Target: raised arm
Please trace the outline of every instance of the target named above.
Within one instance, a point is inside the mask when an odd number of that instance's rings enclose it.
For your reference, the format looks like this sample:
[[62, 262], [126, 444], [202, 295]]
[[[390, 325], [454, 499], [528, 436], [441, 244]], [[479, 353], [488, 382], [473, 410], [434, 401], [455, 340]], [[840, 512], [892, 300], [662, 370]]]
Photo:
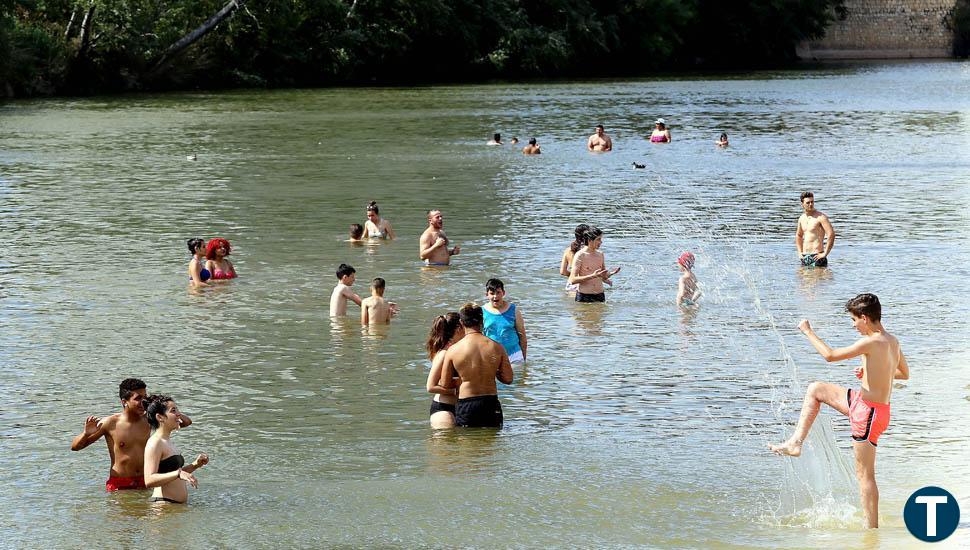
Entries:
[[190, 426], [193, 422], [188, 416], [180, 412], [178, 414], [178, 418], [180, 422], [180, 427], [183, 428]]
[[903, 380], [908, 380], [910, 375], [909, 370], [908, 364], [904, 355], [900, 348], [899, 352], [898, 363], [896, 370], [894, 374], [894, 379]]
[[857, 341], [848, 347], [833, 349], [829, 346], [819, 337], [815, 333], [808, 320], [802, 320], [799, 327], [821, 356], [828, 362], [832, 362], [839, 361], [856, 357], [865, 353], [869, 350], [870, 343], [868, 338], [862, 338]]
[[194, 461], [188, 465], [183, 466], [182, 470], [189, 473], [193, 473], [193, 472], [209, 463], [209, 459], [207, 455], [203, 453], [198, 456], [195, 461]]
[[89, 416], [86, 420], [82, 432], [73, 439], [71, 446], [71, 451], [77, 451], [82, 450], [102, 437], [106, 431], [106, 424], [113, 420], [110, 417], [102, 421], [94, 416]]

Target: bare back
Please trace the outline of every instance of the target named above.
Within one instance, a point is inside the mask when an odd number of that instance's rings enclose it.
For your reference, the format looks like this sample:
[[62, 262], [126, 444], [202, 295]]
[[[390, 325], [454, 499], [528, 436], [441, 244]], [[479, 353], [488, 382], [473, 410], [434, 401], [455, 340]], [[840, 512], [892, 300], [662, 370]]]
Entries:
[[862, 397], [867, 400], [878, 403], [889, 403], [895, 375], [901, 362], [905, 362], [897, 338], [888, 333], [883, 332], [867, 336], [867, 350], [861, 357], [863, 370], [862, 383]]
[[488, 395], [497, 395], [496, 378], [507, 384], [512, 382], [513, 374], [509, 359], [503, 347], [499, 344], [479, 333], [466, 328], [466, 336], [447, 350], [439, 384], [444, 387], [450, 387], [452, 376], [452, 371], [456, 372], [461, 379], [458, 395], [459, 399]]
[[361, 304], [362, 314], [362, 321], [366, 319], [366, 324], [386, 324], [390, 323], [391, 315], [390, 303], [381, 296], [371, 296], [364, 299]]

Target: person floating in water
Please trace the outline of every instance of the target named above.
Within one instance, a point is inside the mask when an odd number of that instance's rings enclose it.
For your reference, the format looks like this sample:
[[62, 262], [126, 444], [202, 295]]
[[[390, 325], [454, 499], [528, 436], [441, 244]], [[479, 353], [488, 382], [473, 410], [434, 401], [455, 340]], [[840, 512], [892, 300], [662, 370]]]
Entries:
[[894, 379], [905, 380], [909, 378], [909, 368], [896, 337], [887, 332], [881, 322], [881, 306], [877, 296], [868, 293], [858, 295], [847, 302], [845, 308], [852, 318], [853, 324], [862, 337], [850, 346], [833, 350], [813, 330], [808, 320], [802, 320], [798, 326], [818, 352], [827, 362], [840, 361], [862, 356], [861, 365], [855, 369], [855, 376], [861, 380], [861, 388], [854, 390], [835, 384], [816, 381], [809, 385], [805, 395], [799, 419], [793, 435], [783, 443], [768, 447], [778, 455], [800, 456], [803, 445], [823, 402], [849, 418], [863, 510], [869, 528], [878, 528], [878, 490], [875, 477], [876, 442], [890, 423], [890, 400]]
[[364, 234], [363, 238], [380, 239], [395, 239], [395, 234], [390, 223], [379, 215], [379, 209], [376, 201], [371, 201], [366, 208], [367, 221], [364, 226]]
[[195, 461], [186, 465], [183, 457], [170, 441], [171, 434], [181, 428], [180, 413], [173, 399], [167, 396], [154, 395], [145, 399], [146, 420], [154, 430], [144, 449], [144, 483], [147, 488], [154, 488], [151, 501], [168, 503], [185, 504], [188, 499], [187, 482], [197, 489], [198, 484], [193, 472], [209, 463], [207, 454], [199, 454]]
[[685, 252], [678, 257], [677, 263], [682, 274], [679, 280], [676, 302], [680, 307], [691, 307], [695, 306], [701, 294], [698, 288], [696, 278], [692, 271], [695, 261], [695, 256], [690, 252]]
[[665, 119], [659, 117], [655, 122], [655, 128], [652, 132], [649, 140], [653, 143], [668, 143], [672, 141], [671, 133], [670, 132], [666, 125]]
[[457, 245], [450, 249], [448, 248], [449, 240], [443, 229], [443, 216], [440, 210], [429, 210], [428, 215], [429, 226], [423, 233], [419, 242], [419, 256], [428, 266], [449, 266], [451, 256], [460, 254], [461, 248]]
[[[104, 486], [108, 492], [131, 489], [145, 489], [144, 476], [144, 451], [150, 435], [150, 425], [145, 416], [144, 400], [147, 393], [144, 381], [134, 378], [129, 378], [122, 381], [119, 386], [119, 395], [123, 411], [102, 419], [92, 416], [87, 417], [83, 431], [72, 440], [71, 451], [80, 451], [104, 436], [111, 461], [109, 477]], [[191, 419], [179, 413], [180, 424], [183, 428], [192, 424]]]
[[604, 283], [611, 284], [610, 278], [620, 271], [620, 267], [610, 270], [605, 267], [605, 256], [599, 249], [602, 243], [602, 231], [594, 226], [590, 226], [584, 234], [584, 246], [575, 254], [568, 281], [569, 283], [578, 285], [575, 297], [575, 302], [605, 302]]
[[719, 138], [715, 143], [718, 147], [728, 147], [729, 145], [728, 137], [726, 133], [721, 133], [720, 137]]
[[828, 217], [823, 213], [815, 209], [815, 200], [812, 192], [806, 191], [801, 194], [801, 202], [804, 212], [799, 218], [796, 231], [795, 240], [797, 252], [802, 265], [808, 267], [827, 267], [828, 263], [827, 258], [833, 248], [836, 237], [835, 231]]
[[205, 258], [206, 250], [205, 241], [200, 238], [187, 239], [187, 246], [192, 256], [188, 265], [188, 271], [190, 279], [190, 285], [194, 288], [208, 286], [207, 281], [211, 278], [211, 274], [205, 266]]
[[494, 133], [492, 139], [487, 142], [486, 144], [492, 146], [503, 145], [500, 133]]
[[529, 139], [528, 144], [522, 149], [522, 153], [526, 155], [538, 155], [542, 153], [536, 139], [534, 137]]
[[517, 366], [522, 365], [526, 362], [527, 346], [527, 340], [523, 317], [521, 311], [516, 304], [507, 301], [503, 282], [495, 277], [487, 281], [485, 289], [488, 302], [482, 307], [483, 313], [483, 334], [502, 345], [506, 352], [512, 365]]
[[464, 337], [464, 330], [460, 323], [458, 312], [450, 312], [444, 315], [439, 315], [433, 322], [426, 346], [432, 365], [426, 383], [426, 388], [429, 393], [435, 394], [430, 407], [430, 423], [432, 428], [443, 429], [455, 427], [455, 407], [457, 402], [458, 384], [453, 384], [449, 387], [441, 387], [439, 383], [446, 353], [449, 348]]
[[228, 258], [231, 251], [231, 246], [228, 240], [221, 238], [217, 238], [209, 241], [206, 247], [206, 268], [211, 274], [211, 280], [228, 280], [237, 278], [237, 274], [232, 263]]
[[447, 350], [438, 385], [445, 390], [454, 386], [455, 373], [460, 380], [458, 399], [455, 410], [455, 422], [458, 427], [488, 427], [501, 428], [504, 421], [502, 409], [497, 393], [496, 379], [505, 384], [512, 384], [513, 372], [507, 354], [502, 346], [482, 334], [483, 315], [482, 308], [474, 304], [467, 304], [459, 310], [460, 322], [466, 335]]
[[332, 292], [330, 304], [330, 317], [344, 316], [347, 312], [347, 304], [348, 300], [352, 301], [359, 306], [362, 304], [362, 300], [357, 294], [352, 291], [350, 287], [354, 284], [356, 276], [356, 271], [353, 267], [346, 264], [341, 264], [336, 271], [338, 283], [334, 288]]
[[610, 136], [605, 133], [603, 124], [600, 124], [595, 127], [595, 133], [588, 138], [587, 146], [587, 150], [591, 152], [608, 152], [612, 151], [613, 144]]
[[395, 303], [385, 300], [383, 296], [384, 294], [386, 283], [383, 278], [378, 277], [373, 279], [371, 286], [371, 296], [362, 300], [361, 305], [361, 325], [378, 324], [389, 324], [392, 318], [397, 312], [397, 307]]
[[513, 145], [515, 145], [519, 143], [519, 139], [515, 136], [514, 135], [511, 139], [510, 143]]

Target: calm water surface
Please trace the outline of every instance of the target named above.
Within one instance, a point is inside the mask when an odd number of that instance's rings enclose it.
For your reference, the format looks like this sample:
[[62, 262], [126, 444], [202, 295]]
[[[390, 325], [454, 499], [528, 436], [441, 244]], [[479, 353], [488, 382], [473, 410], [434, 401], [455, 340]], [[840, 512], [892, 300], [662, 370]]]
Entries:
[[[263, 91], [12, 102], [0, 106], [0, 483], [0, 545], [8, 547], [401, 546], [901, 547], [913, 545], [900, 512], [911, 491], [929, 484], [946, 487], [970, 510], [969, 300], [970, 64], [954, 62], [859, 66], [718, 78], [386, 89]], [[805, 386], [815, 378], [855, 385], [851, 363], [826, 365], [794, 327], [805, 316], [830, 343], [843, 346], [856, 338], [843, 302], [865, 290], [882, 297], [886, 327], [900, 337], [913, 373], [893, 394], [893, 421], [878, 450], [882, 530], [863, 531], [846, 421], [822, 414], [802, 459], [780, 459], [765, 452], [766, 444], [788, 436]], [[429, 430], [424, 343], [432, 317], [483, 297], [485, 279], [498, 276], [526, 315], [530, 363], [501, 394], [506, 416], [505, 430], [434, 434]], [[117, 412], [117, 382], [132, 375], [147, 380], [150, 390], [172, 394], [196, 423], [173, 439], [184, 455], [210, 454], [188, 507], [152, 507], [143, 493], [104, 493], [109, 462], [102, 442], [76, 454], [68, 450], [86, 415]], [[605, 306], [577, 306], [563, 293], [558, 258], [580, 221], [601, 226], [608, 263], [623, 267]], [[387, 330], [368, 330], [327, 316], [335, 268], [343, 261], [357, 267], [360, 294], [372, 277], [383, 276], [402, 313]], [[811, 189], [839, 233], [829, 270], [799, 270], [792, 243], [800, 191]], [[228, 237], [240, 280], [196, 294], [187, 292], [185, 238]], [[449, 270], [421, 270], [416, 245], [429, 208], [444, 210], [446, 229], [463, 250]], [[367, 201], [376, 199], [400, 237], [392, 243], [355, 247], [344, 242], [348, 224], [363, 221]], [[697, 313], [684, 315], [674, 307], [678, 254], [692, 249], [705, 296]], [[515, 148], [483, 146], [493, 131], [539, 140], [544, 155], [524, 158]], [[614, 154], [588, 155], [584, 139], [600, 121], [615, 140]], [[654, 146], [645, 139], [658, 115], [670, 122], [674, 143]], [[944, 547], [970, 544], [966, 521]], [[719, 151], [712, 141], [727, 131], [733, 146]]]

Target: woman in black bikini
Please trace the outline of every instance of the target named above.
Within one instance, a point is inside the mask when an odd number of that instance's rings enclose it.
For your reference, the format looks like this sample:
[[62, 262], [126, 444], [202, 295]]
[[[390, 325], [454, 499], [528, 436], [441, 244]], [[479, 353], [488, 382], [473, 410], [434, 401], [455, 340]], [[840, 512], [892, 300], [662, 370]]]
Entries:
[[179, 412], [173, 399], [167, 396], [153, 395], [145, 399], [146, 418], [154, 430], [145, 447], [144, 464], [144, 479], [146, 488], [154, 488], [151, 502], [186, 503], [188, 498], [186, 482], [197, 488], [197, 480], [191, 473], [208, 463], [208, 456], [201, 453], [193, 463], [185, 465], [183, 457], [170, 442], [171, 433], [180, 428]]
[[453, 311], [436, 317], [433, 323], [426, 346], [432, 365], [426, 384], [428, 392], [435, 394], [431, 404], [430, 413], [430, 419], [431, 427], [437, 429], [453, 428], [455, 424], [455, 405], [457, 401], [457, 386], [450, 388], [444, 388], [439, 385], [440, 378], [446, 350], [454, 343], [464, 338], [464, 331], [459, 322], [459, 315]]

